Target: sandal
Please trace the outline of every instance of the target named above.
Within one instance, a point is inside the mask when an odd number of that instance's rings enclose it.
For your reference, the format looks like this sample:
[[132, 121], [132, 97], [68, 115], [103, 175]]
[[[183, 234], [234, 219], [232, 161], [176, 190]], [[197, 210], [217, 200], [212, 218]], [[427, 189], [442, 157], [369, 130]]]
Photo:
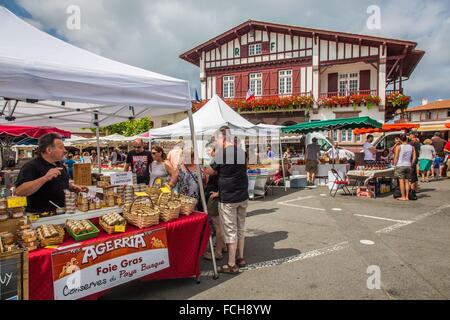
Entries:
[[243, 268], [247, 266], [246, 260], [243, 258], [240, 258], [236, 259], [236, 264], [241, 268]]
[[239, 272], [239, 266], [237, 265], [231, 266], [227, 264], [226, 265], [219, 267], [218, 268], [218, 273], [231, 274], [238, 274]]
[[[211, 252], [205, 252], [203, 256], [204, 259], [212, 261], [212, 256]], [[220, 254], [215, 253], [215, 260], [222, 260], [223, 258], [222, 254], [218, 255]]]

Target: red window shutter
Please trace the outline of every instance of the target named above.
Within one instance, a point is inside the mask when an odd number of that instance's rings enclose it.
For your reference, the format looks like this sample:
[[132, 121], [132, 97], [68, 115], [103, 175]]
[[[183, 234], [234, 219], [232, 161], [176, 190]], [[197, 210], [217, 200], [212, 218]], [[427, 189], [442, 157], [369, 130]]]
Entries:
[[270, 72], [270, 95], [278, 95], [278, 70], [276, 70]]
[[269, 54], [270, 52], [269, 53], [270, 49], [270, 42], [266, 41], [268, 42], [262, 42], [262, 54]]
[[237, 98], [241, 98], [242, 96], [242, 75], [240, 74], [235, 74], [235, 79], [234, 88], [234, 97]]
[[[361, 70], [360, 73], [360, 79], [359, 90], [361, 91], [365, 90], [364, 91], [368, 90], [369, 91], [371, 90], [371, 86], [370, 79], [371, 75], [370, 70]], [[370, 92], [365, 92], [363, 93], [367, 94]]]
[[223, 98], [222, 93], [223, 95], [223, 79], [221, 75], [217, 75], [219, 76], [216, 76], [216, 94], [222, 98]]
[[329, 74], [328, 75], [328, 91], [329, 95], [331, 92], [333, 95], [337, 93], [338, 89], [338, 73], [331, 73]]
[[247, 58], [248, 56], [248, 45], [241, 45], [240, 52], [240, 57], [243, 58]]
[[242, 98], [245, 98], [246, 96], [246, 94], [249, 88], [249, 73], [243, 73], [242, 76], [241, 89], [242, 87]]
[[298, 95], [301, 93], [300, 86], [300, 70], [299, 68], [295, 68], [293, 69], [292, 80], [292, 94], [294, 95]]
[[270, 94], [270, 72], [263, 72], [262, 76], [263, 86], [263, 93], [262, 91], [263, 96], [269, 96]]

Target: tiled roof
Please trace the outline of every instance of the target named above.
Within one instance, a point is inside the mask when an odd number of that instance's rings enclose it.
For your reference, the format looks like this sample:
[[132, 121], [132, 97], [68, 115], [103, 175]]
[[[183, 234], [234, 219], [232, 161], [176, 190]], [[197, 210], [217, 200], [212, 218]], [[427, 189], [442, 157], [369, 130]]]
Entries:
[[439, 101], [434, 101], [425, 105], [418, 106], [410, 109], [405, 110], [408, 112], [412, 112], [425, 111], [443, 109], [450, 109], [450, 100], [441, 100]]

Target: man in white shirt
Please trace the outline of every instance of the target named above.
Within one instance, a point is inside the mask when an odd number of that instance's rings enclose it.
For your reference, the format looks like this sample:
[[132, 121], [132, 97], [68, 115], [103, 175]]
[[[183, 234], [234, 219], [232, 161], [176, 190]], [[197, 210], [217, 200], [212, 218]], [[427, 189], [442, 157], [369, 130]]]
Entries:
[[372, 162], [376, 160], [376, 153], [377, 153], [376, 149], [373, 145], [372, 143], [374, 139], [373, 135], [368, 135], [367, 137], [367, 141], [365, 142], [363, 146], [364, 152], [364, 161], [366, 164], [370, 164]]
[[330, 148], [327, 152], [328, 155], [331, 160], [332, 163], [336, 163], [336, 161], [340, 159], [340, 152], [339, 147], [337, 142], [334, 142], [332, 148]]

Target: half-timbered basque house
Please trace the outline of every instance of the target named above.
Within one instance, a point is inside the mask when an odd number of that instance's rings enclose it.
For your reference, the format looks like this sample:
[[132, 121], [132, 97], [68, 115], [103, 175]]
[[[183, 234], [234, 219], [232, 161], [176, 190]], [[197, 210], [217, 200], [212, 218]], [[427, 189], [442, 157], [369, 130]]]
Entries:
[[[403, 82], [409, 78], [425, 52], [416, 49], [417, 43], [408, 41], [276, 24], [250, 20], [184, 53], [180, 57], [200, 68], [201, 100], [209, 100], [215, 93], [224, 98], [234, 108], [252, 122], [259, 123], [290, 125], [300, 122], [356, 116], [369, 116], [382, 122], [391, 118], [399, 106], [398, 102], [407, 103], [408, 98], [403, 96]], [[359, 144], [361, 139], [352, 135], [351, 131], [334, 133], [334, 138], [344, 144]], [[249, 88], [257, 98], [249, 104], [244, 100]]]

